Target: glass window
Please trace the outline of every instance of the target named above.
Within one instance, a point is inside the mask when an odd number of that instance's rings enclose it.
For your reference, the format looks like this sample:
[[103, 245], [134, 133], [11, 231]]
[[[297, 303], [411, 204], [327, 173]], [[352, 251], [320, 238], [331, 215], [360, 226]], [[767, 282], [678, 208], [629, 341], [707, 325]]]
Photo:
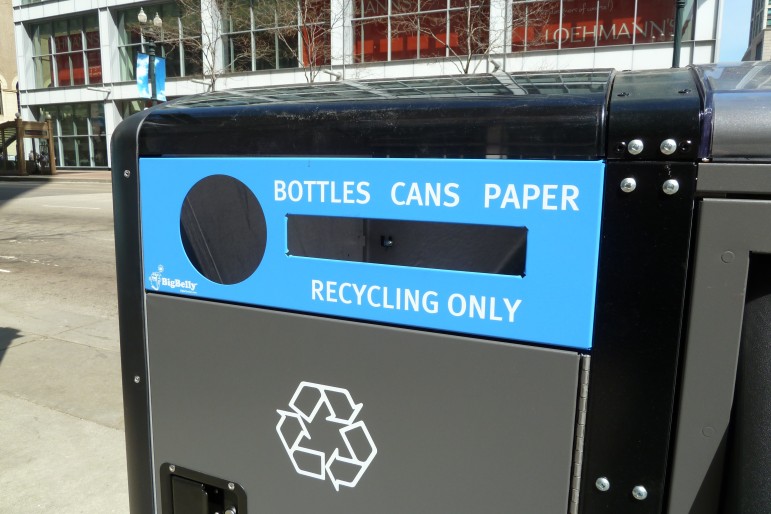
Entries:
[[99, 27], [96, 15], [92, 14], [84, 17], [66, 18], [32, 26], [36, 87], [41, 88], [102, 83]]
[[489, 1], [479, 0], [382, 0], [355, 0], [355, 12], [353, 21], [354, 41], [354, 58], [356, 62], [368, 62], [422, 58], [472, 55], [484, 52], [489, 44], [488, 32], [490, 11]]
[[223, 25], [226, 69], [231, 72], [289, 68], [297, 68], [300, 61], [314, 66], [329, 63], [330, 45], [329, 33], [330, 27], [329, 0], [302, 0], [298, 3], [275, 0], [240, 0], [231, 4]]
[[39, 119], [44, 120], [47, 114], [51, 116], [54, 133], [55, 155], [57, 166], [82, 167], [107, 166], [107, 150], [103, 103], [77, 103], [76, 104], [41, 106]]
[[[119, 53], [121, 79], [127, 81], [135, 79], [136, 55], [141, 52], [147, 54], [149, 43], [155, 45], [156, 55], [166, 58], [166, 69], [167, 77], [180, 77], [200, 74], [202, 69], [202, 58], [200, 36], [200, 20], [182, 20], [178, 6], [174, 2], [148, 6], [145, 10], [148, 20], [144, 25], [138, 22], [140, 7], [118, 11]], [[163, 22], [160, 30], [154, 26], [152, 21], [157, 13]]]
[[[512, 51], [639, 44], [673, 41], [674, 37], [675, 3], [668, 0], [548, 0], [540, 1], [514, 0], [512, 26]], [[695, 2], [689, 1], [683, 14], [683, 40], [693, 39], [693, 22], [695, 14]]]

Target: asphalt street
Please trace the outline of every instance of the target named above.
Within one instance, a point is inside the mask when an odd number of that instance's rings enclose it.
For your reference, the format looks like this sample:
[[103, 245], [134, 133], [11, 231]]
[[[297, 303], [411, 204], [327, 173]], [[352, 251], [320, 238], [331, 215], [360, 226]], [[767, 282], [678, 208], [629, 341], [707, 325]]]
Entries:
[[128, 510], [120, 371], [111, 187], [109, 183], [69, 183], [53, 181], [0, 181], [0, 514], [16, 512], [69, 514], [90, 512], [127, 514]]

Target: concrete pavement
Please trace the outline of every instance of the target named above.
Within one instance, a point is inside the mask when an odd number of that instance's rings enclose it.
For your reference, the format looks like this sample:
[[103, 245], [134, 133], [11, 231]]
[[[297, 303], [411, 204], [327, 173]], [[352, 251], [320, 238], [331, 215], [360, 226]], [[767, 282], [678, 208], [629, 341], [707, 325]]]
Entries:
[[17, 512], [71, 514], [92, 512], [127, 514], [128, 504], [117, 316], [111, 193], [108, 172], [65, 172], [52, 177], [17, 177], [0, 183], [0, 377], [0, 514]]
[[45, 182], [51, 181], [62, 182], [84, 182], [107, 183], [111, 183], [111, 170], [71, 169], [59, 169], [55, 175], [31, 175], [21, 176], [0, 174], [0, 181], [22, 181]]

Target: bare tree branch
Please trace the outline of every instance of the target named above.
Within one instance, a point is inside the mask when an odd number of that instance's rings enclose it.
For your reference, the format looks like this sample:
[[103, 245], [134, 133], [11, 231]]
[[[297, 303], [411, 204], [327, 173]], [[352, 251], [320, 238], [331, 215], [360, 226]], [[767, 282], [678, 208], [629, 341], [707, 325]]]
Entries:
[[263, 0], [254, 7], [255, 25], [264, 27], [280, 41], [284, 51], [291, 55], [304, 70], [307, 82], [314, 82], [323, 68], [331, 63], [331, 42], [332, 14], [329, 0]]
[[[553, 0], [514, 0], [503, 24], [504, 34], [490, 33], [491, 0], [453, 0], [448, 8], [445, 0], [423, 0], [418, 4], [413, 0], [392, 0], [392, 17], [391, 28], [393, 36], [417, 37], [420, 45], [420, 57], [430, 56], [431, 46], [439, 50], [437, 57], [450, 57], [451, 61], [461, 73], [466, 74], [473, 72], [472, 65], [479, 57], [487, 57], [496, 47], [509, 52], [503, 41], [497, 41], [495, 37], [502, 37], [507, 40], [506, 34], [513, 36], [513, 47], [518, 48], [520, 39], [525, 41], [530, 34], [530, 46], [536, 46], [535, 30], [542, 30], [548, 19]], [[424, 52], [424, 46], [428, 46], [429, 52]]]
[[179, 26], [163, 27], [164, 43], [182, 47], [187, 61], [201, 69], [204, 78], [208, 83], [209, 91], [215, 91], [217, 81], [222, 74], [232, 69], [233, 63], [247, 58], [251, 59], [252, 52], [251, 43], [245, 44], [249, 34], [242, 34], [235, 36], [234, 53], [228, 53], [229, 59], [224, 58], [223, 46], [226, 42], [224, 36], [226, 30], [233, 26], [242, 27], [250, 25], [250, 16], [248, 2], [236, 0], [175, 0], [180, 10]]

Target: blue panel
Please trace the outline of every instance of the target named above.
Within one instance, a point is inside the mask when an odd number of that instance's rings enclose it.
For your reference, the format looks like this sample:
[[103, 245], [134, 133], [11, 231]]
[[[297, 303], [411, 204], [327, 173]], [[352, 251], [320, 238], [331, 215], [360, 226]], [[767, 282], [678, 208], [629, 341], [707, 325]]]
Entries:
[[151, 98], [151, 95], [149, 81], [149, 54], [139, 53], [137, 54], [136, 69], [136, 79], [138, 90], [138, 96], [141, 98]]
[[[327, 315], [582, 349], [590, 349], [594, 315], [604, 168], [603, 162], [399, 159], [235, 158], [143, 158], [140, 162], [140, 180], [145, 286], [149, 290]], [[287, 251], [287, 215], [311, 215], [523, 227], [528, 228], [525, 277], [290, 256]], [[213, 175], [225, 175], [241, 181], [254, 193], [263, 211], [267, 229], [265, 254], [255, 272], [243, 281], [229, 285], [212, 282], [200, 274], [187, 258], [180, 235], [180, 215], [185, 197], [197, 182]], [[439, 204], [417, 192], [427, 184], [441, 184]]]

